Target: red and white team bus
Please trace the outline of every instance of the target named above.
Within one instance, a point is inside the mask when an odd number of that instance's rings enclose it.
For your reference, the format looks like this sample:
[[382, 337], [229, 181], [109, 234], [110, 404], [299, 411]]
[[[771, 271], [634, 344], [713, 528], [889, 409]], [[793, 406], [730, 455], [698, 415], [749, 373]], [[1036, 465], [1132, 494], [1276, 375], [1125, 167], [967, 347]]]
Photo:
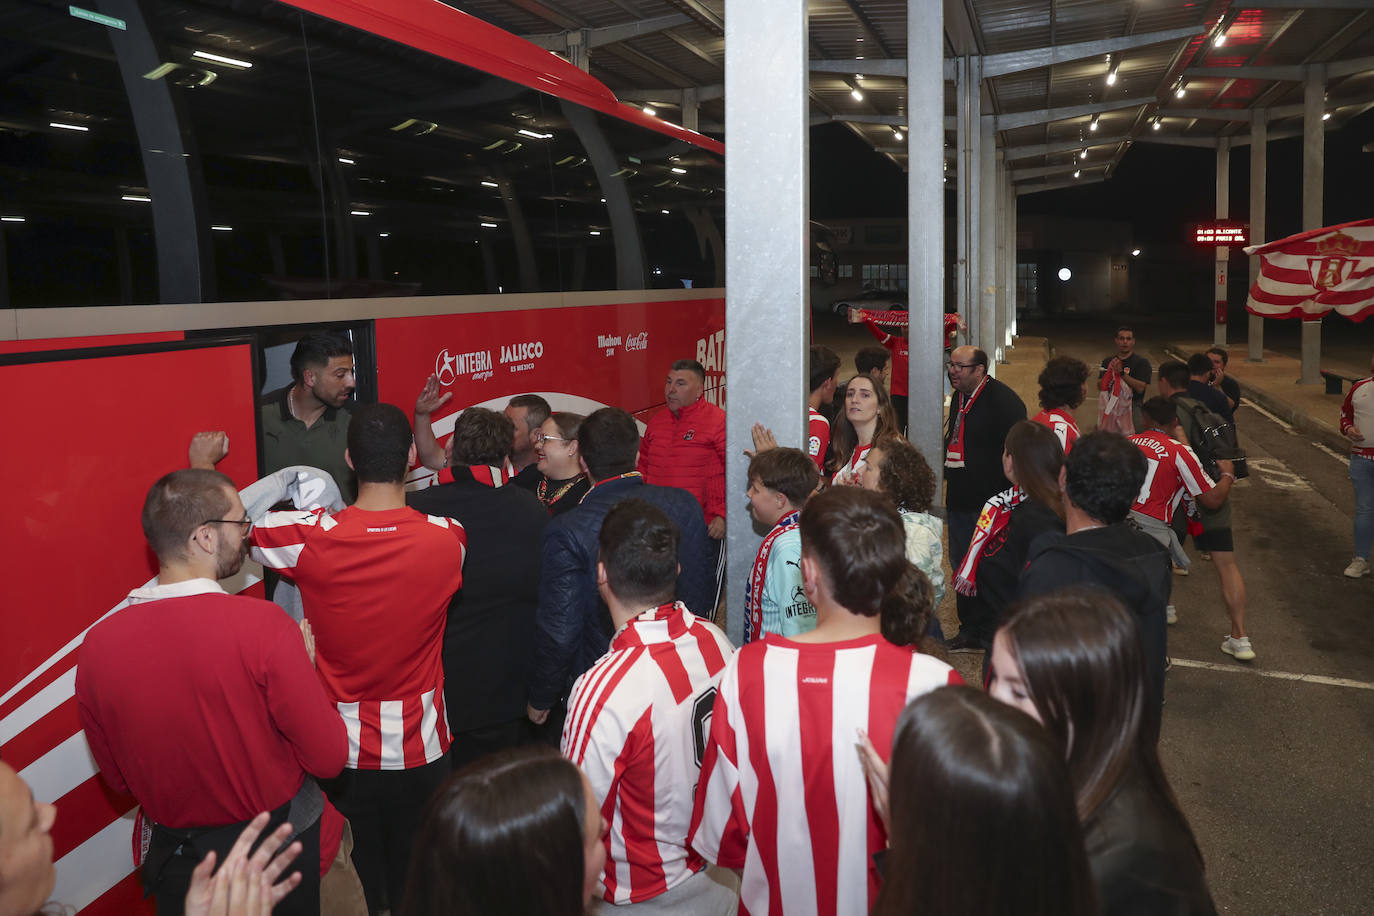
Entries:
[[[9, 4], [0, 14], [0, 31], [11, 52], [0, 103], [0, 377], [8, 445], [1, 453], [8, 493], [0, 536], [4, 589], [0, 669], [0, 757], [18, 769], [39, 799], [56, 803], [54, 902], [90, 914], [146, 912], [134, 863], [136, 804], [100, 780], [79, 727], [72, 688], [82, 635], [157, 571], [138, 526], [142, 500], [153, 479], [185, 464], [187, 441], [197, 429], [226, 429], [232, 450], [220, 467], [244, 486], [262, 472], [256, 401], [289, 379], [286, 361], [297, 337], [326, 327], [352, 336], [361, 399], [394, 402], [408, 411], [430, 372], [455, 394], [433, 427], [443, 438], [459, 409], [533, 391], [561, 410], [618, 405], [644, 417], [662, 403], [662, 377], [672, 359], [694, 357], [707, 366], [709, 397], [723, 401], [724, 297], [722, 286], [723, 146], [619, 102], [604, 85], [551, 53], [433, 0], [261, 0], [147, 0], [102, 4], [99, 14], [62, 3]], [[230, 587], [260, 595], [260, 570], [247, 568]]]

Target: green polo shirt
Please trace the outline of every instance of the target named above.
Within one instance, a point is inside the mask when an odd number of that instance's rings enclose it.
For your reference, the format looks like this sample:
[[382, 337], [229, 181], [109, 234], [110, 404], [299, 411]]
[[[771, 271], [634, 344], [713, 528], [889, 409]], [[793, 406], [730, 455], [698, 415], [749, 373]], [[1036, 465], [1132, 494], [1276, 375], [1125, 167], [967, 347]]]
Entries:
[[357, 489], [355, 474], [344, 459], [350, 414], [345, 408], [328, 407], [310, 428], [292, 416], [288, 400], [289, 385], [265, 396], [260, 408], [260, 419], [264, 443], [265, 471], [269, 473], [294, 465], [307, 465], [326, 471], [333, 477], [346, 503], [351, 504], [355, 501]]

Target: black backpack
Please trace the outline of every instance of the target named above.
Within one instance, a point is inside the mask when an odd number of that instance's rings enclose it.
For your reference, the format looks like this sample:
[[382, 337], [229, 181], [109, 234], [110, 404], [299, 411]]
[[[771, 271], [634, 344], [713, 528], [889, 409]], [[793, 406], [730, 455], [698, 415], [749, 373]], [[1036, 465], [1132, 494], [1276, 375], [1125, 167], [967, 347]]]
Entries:
[[1196, 454], [1204, 470], [1214, 481], [1220, 479], [1219, 460], [1228, 460], [1233, 462], [1233, 472], [1238, 480], [1248, 476], [1244, 450], [1239, 446], [1237, 433], [1234, 425], [1207, 407], [1199, 400], [1185, 396], [1178, 396], [1173, 399], [1178, 409], [1180, 422], [1189, 444]]

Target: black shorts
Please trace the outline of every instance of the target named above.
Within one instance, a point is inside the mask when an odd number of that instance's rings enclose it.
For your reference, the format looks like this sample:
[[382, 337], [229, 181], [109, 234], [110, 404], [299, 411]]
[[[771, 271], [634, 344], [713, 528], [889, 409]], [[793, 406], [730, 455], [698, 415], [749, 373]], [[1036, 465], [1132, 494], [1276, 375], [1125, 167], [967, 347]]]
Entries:
[[1198, 549], [1203, 552], [1233, 552], [1234, 548], [1232, 528], [1224, 528], [1204, 531], [1193, 538]]

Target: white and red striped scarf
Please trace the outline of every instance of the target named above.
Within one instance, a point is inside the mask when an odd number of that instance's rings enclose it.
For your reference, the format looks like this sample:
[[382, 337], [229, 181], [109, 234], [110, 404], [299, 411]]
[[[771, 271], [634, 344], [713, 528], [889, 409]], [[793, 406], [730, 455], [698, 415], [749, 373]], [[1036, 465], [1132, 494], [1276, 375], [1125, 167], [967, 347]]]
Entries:
[[468, 466], [469, 471], [475, 481], [489, 487], [498, 488], [508, 483], [513, 475], [513, 466], [509, 459], [506, 459], [501, 466], [478, 465]]
[[1027, 494], [1018, 485], [992, 496], [985, 504], [979, 516], [971, 541], [954, 579], [955, 588], [960, 594], [971, 596], [977, 594], [976, 573], [984, 548], [1008, 525], [1013, 509], [1027, 498]]
[[744, 643], [763, 638], [763, 614], [762, 599], [769, 556], [777, 538], [787, 531], [797, 527], [800, 510], [796, 510], [782, 517], [765, 537], [761, 544], [752, 567], [750, 576], [746, 583], [746, 607]]
[[987, 383], [986, 376], [971, 395], [958, 394], [961, 400], [956, 417], [950, 441], [946, 449], [945, 466], [949, 468], [961, 468], [965, 466], [964, 457], [964, 436], [966, 415], [983, 391]]

